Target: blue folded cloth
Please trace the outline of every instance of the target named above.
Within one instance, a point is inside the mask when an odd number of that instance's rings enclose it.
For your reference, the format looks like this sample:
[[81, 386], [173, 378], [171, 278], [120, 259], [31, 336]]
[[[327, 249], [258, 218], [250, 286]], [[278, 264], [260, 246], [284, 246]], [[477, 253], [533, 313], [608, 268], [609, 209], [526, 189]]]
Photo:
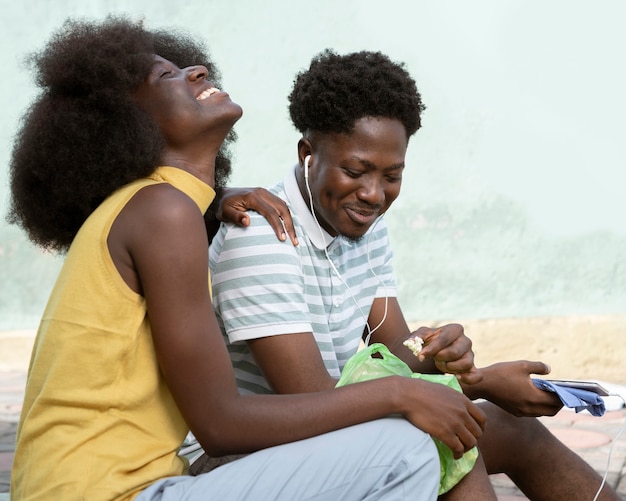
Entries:
[[605, 403], [601, 396], [591, 391], [581, 389], [577, 388], [567, 387], [541, 379], [533, 379], [534, 385], [541, 390], [555, 392], [566, 407], [573, 408], [578, 412], [586, 410], [594, 416], [602, 416], [605, 412]]

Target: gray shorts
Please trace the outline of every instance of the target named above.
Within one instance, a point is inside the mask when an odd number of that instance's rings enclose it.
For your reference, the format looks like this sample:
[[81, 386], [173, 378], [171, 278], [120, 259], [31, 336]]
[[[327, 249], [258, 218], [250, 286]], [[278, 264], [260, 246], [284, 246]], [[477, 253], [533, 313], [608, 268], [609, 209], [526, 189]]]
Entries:
[[392, 417], [358, 425], [304, 440], [262, 450], [198, 476], [184, 476], [170, 477], [157, 481], [139, 494], [135, 501], [232, 500], [268, 501], [281, 500], [289, 501], [306, 500], [327, 501], [352, 500], [436, 500], [440, 480], [439, 457], [431, 437], [401, 418]]

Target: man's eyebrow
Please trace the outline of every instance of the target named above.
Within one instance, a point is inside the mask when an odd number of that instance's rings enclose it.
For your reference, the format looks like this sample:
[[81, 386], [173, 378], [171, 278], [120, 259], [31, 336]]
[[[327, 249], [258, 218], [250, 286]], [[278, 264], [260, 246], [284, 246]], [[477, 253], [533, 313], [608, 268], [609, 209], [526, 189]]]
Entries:
[[[365, 167], [371, 170], [378, 169], [378, 166], [372, 162], [368, 160], [356, 156], [351, 157], [360, 163]], [[402, 169], [405, 167], [405, 163], [403, 160], [402, 162], [390, 165], [388, 167], [384, 167], [383, 170], [386, 171]]]

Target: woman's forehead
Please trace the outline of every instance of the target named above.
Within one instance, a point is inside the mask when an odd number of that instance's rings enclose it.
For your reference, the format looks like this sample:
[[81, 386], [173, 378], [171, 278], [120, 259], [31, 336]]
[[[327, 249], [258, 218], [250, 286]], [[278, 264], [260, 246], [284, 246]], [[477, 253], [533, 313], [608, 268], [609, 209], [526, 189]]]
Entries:
[[153, 54], [154, 64], [157, 65], [172, 65], [176, 66], [176, 64], [169, 60], [157, 54]]

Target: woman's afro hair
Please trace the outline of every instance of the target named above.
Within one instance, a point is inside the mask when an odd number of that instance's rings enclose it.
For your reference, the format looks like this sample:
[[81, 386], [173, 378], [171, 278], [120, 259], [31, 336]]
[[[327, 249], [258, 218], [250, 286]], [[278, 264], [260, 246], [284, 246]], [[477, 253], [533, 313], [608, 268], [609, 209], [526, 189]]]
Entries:
[[[150, 74], [156, 53], [181, 67], [199, 64], [207, 66], [209, 79], [218, 85], [219, 74], [202, 45], [183, 34], [171, 30], [149, 31], [141, 23], [111, 16], [100, 22], [67, 20], [42, 51], [31, 55], [25, 60], [33, 70], [40, 93], [24, 114], [14, 142], [10, 166], [11, 200], [7, 220], [22, 227], [34, 243], [46, 249], [62, 252], [66, 251], [83, 222], [104, 199], [118, 188], [134, 180], [151, 174], [157, 166], [164, 143], [160, 130], [152, 118], [137, 107], [132, 97], [134, 91]], [[227, 179], [230, 172], [230, 160], [225, 146], [235, 138], [231, 133], [216, 160], [216, 172], [221, 171], [223, 179], [216, 182], [216, 189]]]
[[401, 120], [406, 130], [407, 138], [411, 136], [419, 129], [421, 112], [425, 109], [415, 83], [402, 64], [395, 63], [382, 53], [365, 51], [340, 56], [328, 49], [314, 57], [308, 69], [301, 72], [296, 76], [293, 89], [289, 97], [289, 113], [294, 126], [303, 134], [310, 132], [331, 133], [352, 133], [356, 120], [365, 117], [383, 117]]

